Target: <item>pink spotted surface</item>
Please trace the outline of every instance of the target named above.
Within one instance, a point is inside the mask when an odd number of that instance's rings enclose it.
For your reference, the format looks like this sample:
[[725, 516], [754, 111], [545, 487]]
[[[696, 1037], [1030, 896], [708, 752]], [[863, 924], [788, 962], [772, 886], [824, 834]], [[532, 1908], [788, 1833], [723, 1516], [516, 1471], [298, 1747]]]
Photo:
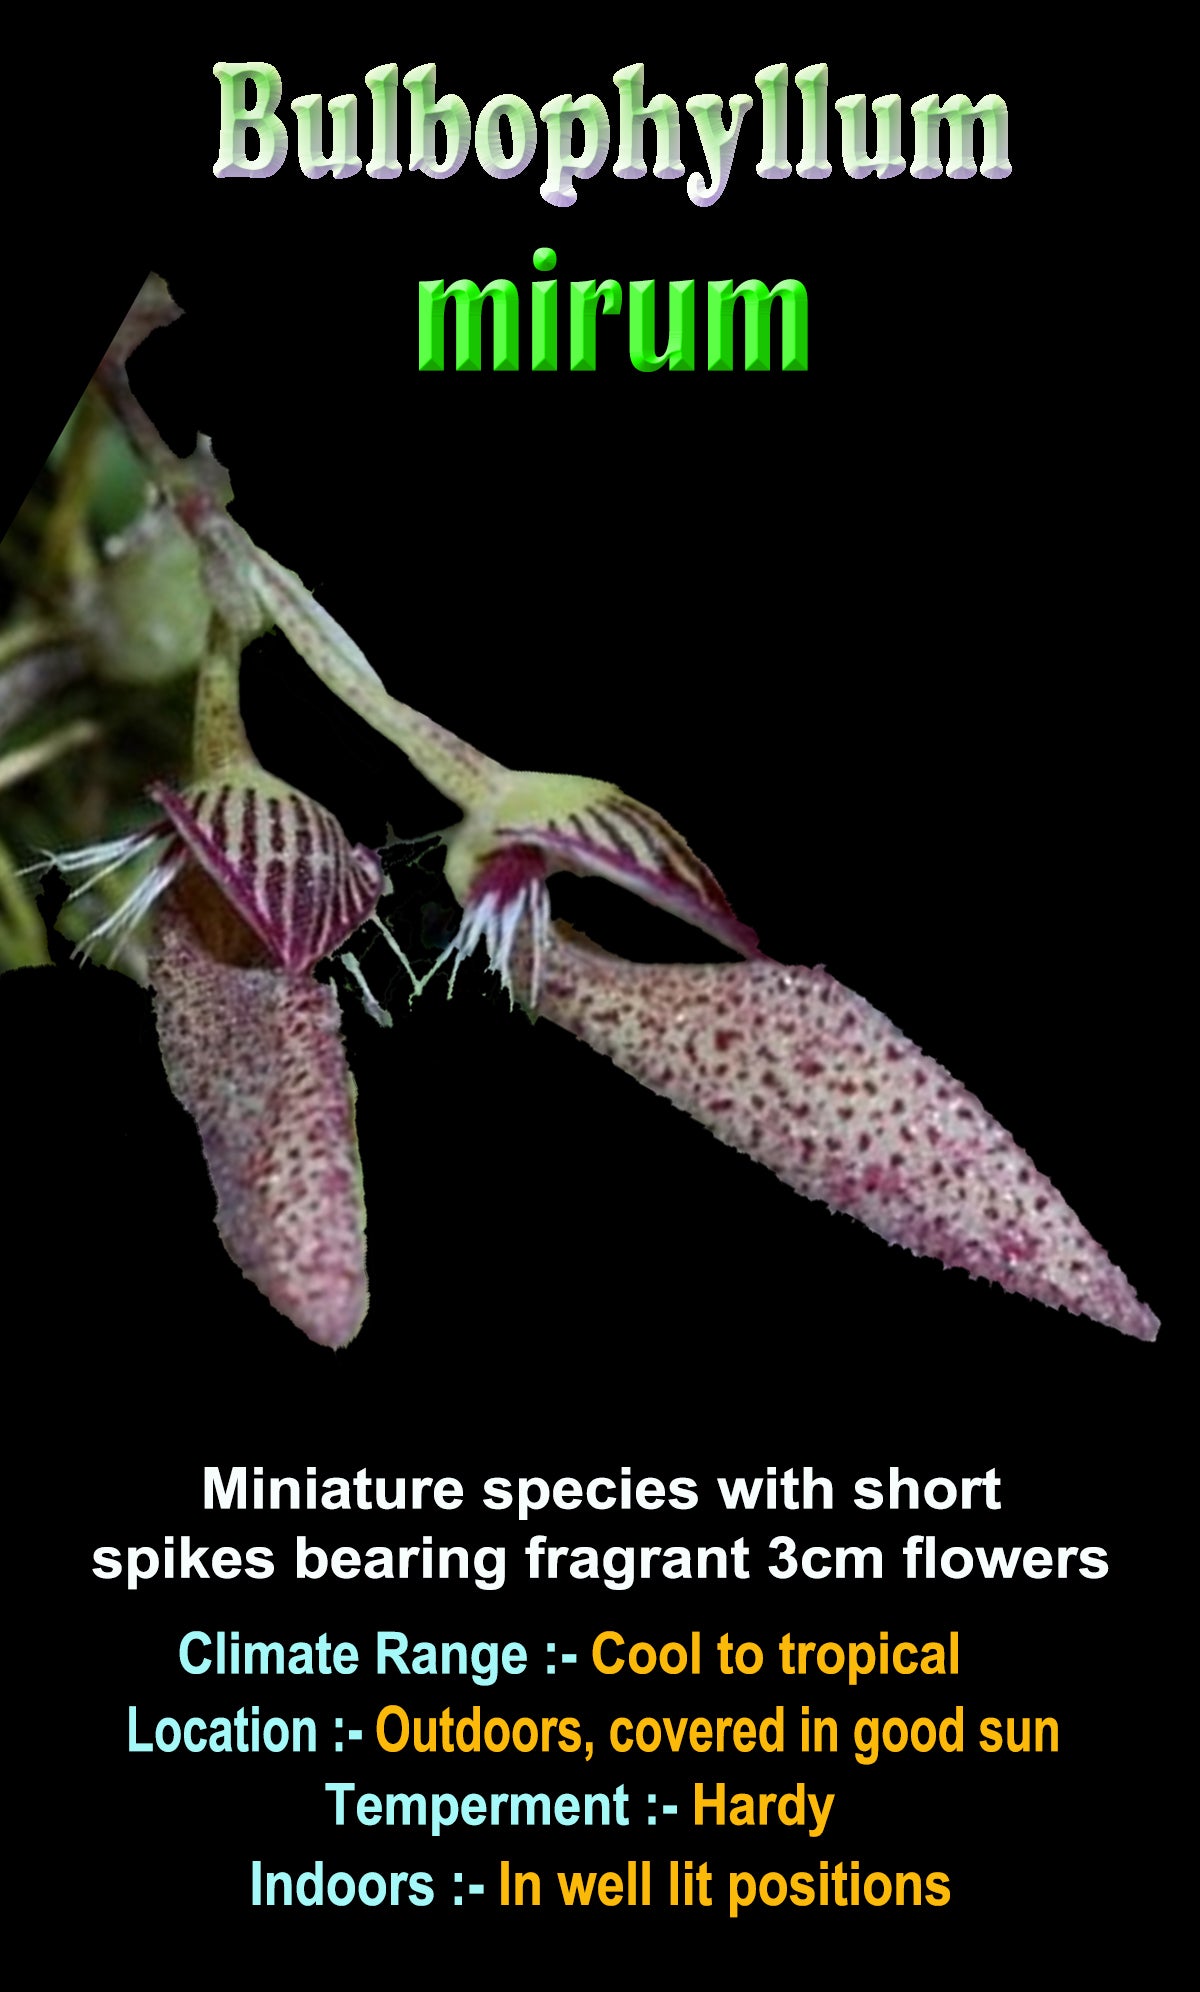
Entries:
[[719, 1138], [760, 1161], [801, 1194], [853, 1215], [890, 1242], [1148, 1341], [1160, 1324], [1043, 1174], [973, 1096], [872, 1006], [821, 969], [785, 966], [763, 959], [727, 965], [646, 966], [622, 961], [556, 931], [547, 954], [538, 1009], [704, 1124]]
[[336, 995], [327, 985], [268, 966], [236, 966], [208, 951], [177, 893], [162, 902], [150, 966], [160, 1044], [171, 1089], [196, 1121], [217, 1199], [217, 1227], [231, 1258], [274, 1306], [315, 1342], [338, 1347], [354, 1338], [366, 1314], [365, 1217], [355, 1128], [353, 1083], [345, 1060]]

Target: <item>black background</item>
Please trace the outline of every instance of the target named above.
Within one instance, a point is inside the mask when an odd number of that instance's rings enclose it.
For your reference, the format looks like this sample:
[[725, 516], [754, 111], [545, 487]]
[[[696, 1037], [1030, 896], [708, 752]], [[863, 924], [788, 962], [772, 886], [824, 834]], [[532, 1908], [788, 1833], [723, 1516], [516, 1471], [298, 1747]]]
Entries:
[[[364, 157], [368, 67], [429, 59], [474, 112], [495, 92], [599, 91], [615, 114], [614, 69], [644, 58], [647, 92], [746, 91], [763, 63], [829, 61], [833, 96], [899, 90], [905, 107], [927, 91], [1005, 94], [1012, 114], [1010, 181], [850, 183], [831, 107], [831, 181], [761, 183], [753, 112], [721, 203], [696, 211], [680, 183], [589, 181], [565, 214], [538, 199], [539, 162], [509, 185], [468, 164], [450, 183], [304, 182], [293, 159], [267, 184], [215, 181], [218, 40], [144, 89], [125, 147], [91, 105], [16, 258], [36, 302], [11, 393], [16, 503], [149, 268], [165, 275], [187, 316], [133, 363], [143, 402], [181, 452], [203, 431], [233, 475], [236, 516], [345, 623], [395, 691], [508, 764], [606, 774], [676, 823], [777, 958], [824, 962], [946, 1064], [1024, 1144], [1166, 1323], [1153, 1348], [913, 1259], [790, 1192], [565, 1036], [511, 1014], [477, 964], [380, 1032], [347, 1003], [369, 1214], [371, 1315], [347, 1354], [312, 1348], [238, 1277], [217, 1240], [200, 1147], [165, 1085], [146, 994], [94, 969], [13, 974], [0, 989], [9, 1096], [37, 1092], [9, 1154], [10, 1261], [30, 1295], [11, 1331], [26, 1364], [20, 1535], [31, 1553], [30, 1650], [61, 1662], [20, 1688], [48, 1802], [32, 1844], [61, 1916], [51, 1938], [63, 1962], [128, 1943], [175, 1977], [220, 1951], [316, 1974], [351, 1936], [358, 1961], [436, 1956], [451, 1971], [594, 1952], [756, 1969], [775, 1945], [830, 1970], [878, 1956], [934, 1973], [1035, 1942], [1051, 1967], [1157, 1920], [1164, 1905], [1157, 1784], [1173, 1692], [1179, 1299], [1166, 1146], [1177, 1026], [1167, 952], [1171, 710], [1132, 638], [1135, 590], [1111, 518], [1104, 447], [1079, 359], [1088, 315], [1009, 39], [886, 42], [776, 28], [665, 45], [596, 27], [579, 55], [532, 31], [497, 55], [450, 28], [267, 51], [292, 95], [358, 88]], [[576, 1676], [485, 1689], [426, 1683], [410, 1706], [565, 1712], [765, 1712], [789, 1694], [769, 1673], [757, 1684], [597, 1685], [585, 1660], [595, 1634], [758, 1638], [963, 1637], [959, 1684], [806, 1692], [849, 1727], [859, 1712], [1056, 1714], [1057, 1758], [785, 1759], [786, 1777], [838, 1792], [827, 1834], [698, 1832], [686, 1822], [694, 1778], [775, 1790], [776, 1759], [405, 1759], [129, 1758], [124, 1707], [184, 1715], [259, 1703], [369, 1724], [380, 1695], [366, 1670], [351, 1687], [186, 1682], [173, 1659], [184, 1630], [223, 1625], [250, 1637], [497, 1637], [578, 1649]], [[606, 333], [596, 376], [420, 376], [414, 356], [417, 279], [509, 276], [524, 290], [543, 242], [571, 278], [800, 276], [811, 300], [808, 375], [638, 376]], [[290, 1520], [203, 1516], [201, 1467], [246, 1462], [276, 1473], [458, 1474], [469, 1498], [434, 1538], [507, 1543], [505, 1589], [289, 1582]], [[246, 660], [246, 719], [263, 763], [321, 797], [364, 842], [441, 826], [447, 806], [270, 638]], [[556, 1910], [553, 1871], [675, 1854], [726, 1869], [809, 1869], [822, 1857], [951, 1874], [953, 1903], [942, 1911], [775, 1909], [729, 1925], [723, 1910]], [[368, 1789], [628, 1788], [679, 1801], [677, 1830], [400, 1836], [331, 1827], [324, 1778], [346, 1775]], [[558, 1542], [751, 1541], [756, 1579], [743, 1585], [527, 1586], [519, 1546], [541, 1526]], [[494, 1519], [477, 1505], [485, 1475], [618, 1473], [697, 1479], [694, 1516]], [[898, 1547], [919, 1526], [946, 1542], [1106, 1546], [1107, 1581], [905, 1584]], [[432, 1867], [440, 1899], [427, 1911], [249, 1911], [248, 1861], [279, 1867]], [[161, 1539], [273, 1543], [281, 1573], [269, 1584], [105, 1586], [90, 1575], [93, 1546]], [[918, 1477], [1000, 1471], [1001, 1515], [858, 1516], [850, 1482], [895, 1466]], [[704, 959], [707, 943], [596, 883], [554, 897], [607, 947], [648, 959]], [[833, 1515], [725, 1517], [714, 1477], [808, 1464], [836, 1483]], [[882, 1543], [886, 1584], [772, 1583], [764, 1544], [783, 1529], [806, 1541]], [[498, 1915], [493, 1876], [502, 1855], [543, 1873], [543, 1909]], [[401, 1518], [297, 1517], [329, 1543], [409, 1540]], [[485, 1902], [451, 1908], [451, 1871], [488, 1883]], [[440, 886], [401, 875], [414, 923]]]

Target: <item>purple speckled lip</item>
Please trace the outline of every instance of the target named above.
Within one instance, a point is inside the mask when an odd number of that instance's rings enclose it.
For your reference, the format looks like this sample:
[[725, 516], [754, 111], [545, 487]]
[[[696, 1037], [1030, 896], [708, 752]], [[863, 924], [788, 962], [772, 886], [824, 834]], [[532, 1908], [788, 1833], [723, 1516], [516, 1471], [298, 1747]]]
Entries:
[[[645, 808], [619, 797], [582, 809], [550, 832], [524, 828], [482, 861], [473, 883], [464, 932], [487, 939], [493, 964], [531, 1010], [563, 1026], [808, 1198], [857, 1218], [886, 1240], [1047, 1304], [1080, 1314], [1143, 1340], [1154, 1340], [1160, 1323], [1030, 1158], [972, 1095], [871, 1005], [820, 968], [790, 967], [762, 955], [752, 931], [738, 923], [721, 889], [678, 836]], [[686, 900], [686, 916], [746, 954], [742, 963], [668, 966], [627, 963], [549, 921], [545, 858], [620, 879], [670, 911]]]
[[974, 1097], [873, 1007], [822, 970], [786, 966], [761, 958], [728, 965], [649, 966], [621, 961], [550, 929], [537, 1010], [581, 1038], [728, 1143], [761, 1162], [797, 1192], [854, 1216], [890, 1242], [1141, 1339], [1154, 1340], [1160, 1324], [1045, 1176]]
[[216, 1224], [229, 1255], [276, 1309], [316, 1342], [337, 1348], [354, 1338], [366, 1314], [365, 1214], [354, 1122], [353, 1089], [344, 1053], [336, 992], [315, 979], [270, 968], [238, 968], [212, 958], [176, 896], [168, 894], [161, 903], [149, 957], [161, 1053], [172, 1090], [197, 1124], [217, 1203]]

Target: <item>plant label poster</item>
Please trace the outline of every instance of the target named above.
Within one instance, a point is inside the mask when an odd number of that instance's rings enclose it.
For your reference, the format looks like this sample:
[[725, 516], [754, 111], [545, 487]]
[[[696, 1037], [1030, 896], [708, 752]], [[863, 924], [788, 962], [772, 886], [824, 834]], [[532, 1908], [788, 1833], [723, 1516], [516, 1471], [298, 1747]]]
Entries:
[[117, 1956], [136, 1980], [228, 1969], [508, 1976], [823, 1973], [855, 1984], [884, 1965], [946, 1984], [984, 1957], [1073, 1968], [1161, 1928], [1162, 1661], [1177, 1597], [1180, 1251], [1162, 1205], [1177, 1084], [1167, 911], [1172, 714], [1151, 657], [1131, 673], [1137, 583], [1119, 544], [1086, 360], [1089, 307], [1065, 245], [1080, 196], [1050, 159], [1046, 84], [1005, 22], [880, 35], [818, 17], [487, 34], [409, 19], [319, 39], [190, 33], [187, 57], [134, 54], [71, 82], [71, 156], [38, 155], [46, 200], [14, 222], [0, 617], [0, 971], [7, 1308], [26, 1451], [23, 1721], [35, 1753], [31, 1897], [52, 1874], [49, 1953], [64, 1972]]

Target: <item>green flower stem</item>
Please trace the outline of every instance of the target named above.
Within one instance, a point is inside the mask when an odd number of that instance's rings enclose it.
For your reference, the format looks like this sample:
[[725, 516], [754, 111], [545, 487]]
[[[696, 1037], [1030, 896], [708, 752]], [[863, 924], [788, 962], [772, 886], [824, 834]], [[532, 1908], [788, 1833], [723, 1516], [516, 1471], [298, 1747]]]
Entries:
[[252, 579], [263, 602], [289, 640], [321, 680], [374, 729], [403, 750], [421, 774], [467, 813], [498, 791], [508, 772], [499, 764], [407, 704], [390, 695], [360, 649], [295, 576], [241, 534], [245, 558], [250, 562]]
[[214, 617], [208, 646], [197, 676], [193, 730], [193, 776], [199, 781], [236, 767], [253, 768], [258, 766], [243, 726], [239, 700], [240, 651], [220, 618]]
[[164, 441], [133, 392], [123, 363], [106, 357], [95, 376], [95, 385], [125, 429], [154, 482], [168, 495], [172, 495], [180, 488], [182, 472], [184, 486], [191, 484], [184, 465]]
[[205, 577], [223, 617], [248, 641], [253, 615], [245, 599], [250, 594], [272, 618], [320, 679], [364, 720], [403, 751], [429, 781], [467, 813], [496, 793], [507, 772], [498, 764], [410, 706], [392, 697], [359, 648], [294, 575], [255, 545], [247, 533], [228, 516], [214, 488], [219, 469], [210, 457], [177, 458], [165, 443], [131, 389], [124, 365], [110, 358], [103, 363], [96, 381], [180, 521], [206, 552]]

